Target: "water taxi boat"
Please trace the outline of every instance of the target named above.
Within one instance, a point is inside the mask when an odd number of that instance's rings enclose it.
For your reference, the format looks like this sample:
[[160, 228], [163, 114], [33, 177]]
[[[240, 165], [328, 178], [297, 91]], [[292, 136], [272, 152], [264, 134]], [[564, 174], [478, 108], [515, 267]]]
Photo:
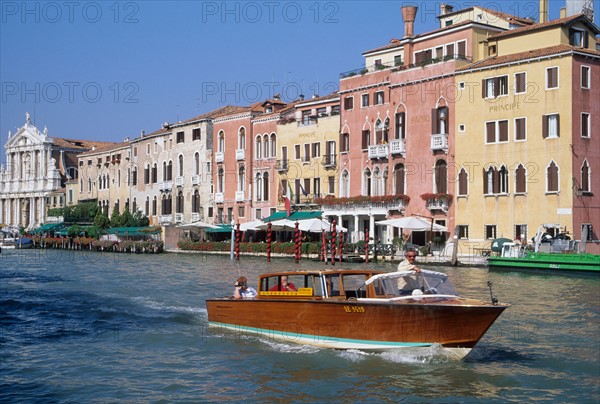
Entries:
[[[206, 299], [209, 325], [245, 334], [257, 334], [264, 338], [334, 349], [355, 349], [367, 351], [380, 351], [392, 349], [408, 349], [413, 350], [438, 348], [450, 358], [463, 359], [484, 335], [498, 317], [509, 305], [499, 303], [492, 297], [490, 302], [475, 299], [460, 297], [451, 286], [446, 274], [427, 270], [384, 273], [379, 270], [347, 270], [299, 271], [282, 272], [260, 275], [256, 298], [244, 300], [229, 298]], [[277, 290], [283, 276], [293, 286], [292, 290]]]

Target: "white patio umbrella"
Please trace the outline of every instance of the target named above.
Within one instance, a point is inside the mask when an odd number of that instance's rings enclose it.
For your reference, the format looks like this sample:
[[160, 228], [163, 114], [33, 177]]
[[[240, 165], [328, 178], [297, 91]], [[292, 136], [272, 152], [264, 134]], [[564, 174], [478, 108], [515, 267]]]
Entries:
[[201, 221], [197, 221], [187, 224], [183, 224], [177, 225], [178, 228], [187, 229], [193, 229], [212, 228], [219, 228], [219, 226], [217, 226]]
[[[272, 231], [290, 231], [295, 229], [295, 223], [297, 222], [287, 219], [282, 219], [271, 222], [271, 227]], [[267, 230], [268, 226], [268, 223], [264, 223], [255, 227], [257, 228], [255, 229], [262, 230]]]
[[432, 228], [432, 223], [421, 218], [412, 216], [413, 217], [406, 217], [391, 219], [375, 222], [375, 224], [380, 225], [388, 225], [408, 230], [417, 231], [447, 231], [446, 227], [434, 223]]
[[[326, 220], [317, 218], [312, 218], [310, 219], [306, 219], [298, 221], [300, 230], [306, 232], [315, 232], [319, 233], [323, 231], [330, 232], [332, 228], [330, 222]], [[336, 224], [336, 232], [347, 232], [346, 228], [340, 225]]]
[[262, 220], [256, 220], [252, 221], [243, 223], [240, 224], [240, 231], [259, 230], [263, 230], [258, 228], [258, 226], [265, 224]]

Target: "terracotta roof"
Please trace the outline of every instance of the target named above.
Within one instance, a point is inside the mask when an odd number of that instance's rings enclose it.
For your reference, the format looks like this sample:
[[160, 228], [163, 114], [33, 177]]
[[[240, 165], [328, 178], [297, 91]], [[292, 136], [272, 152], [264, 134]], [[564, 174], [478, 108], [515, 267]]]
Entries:
[[508, 36], [517, 35], [528, 32], [537, 30], [541, 30], [561, 25], [565, 25], [576, 22], [581, 20], [588, 23], [592, 27], [597, 35], [600, 31], [597, 26], [590, 21], [585, 15], [581, 14], [575, 14], [577, 15], [570, 16], [549, 21], [543, 23], [539, 23], [524, 27], [506, 31], [495, 34], [489, 37], [490, 40], [507, 37]]
[[[448, 26], [442, 27], [438, 29], [414, 36], [409, 39], [413, 39], [412, 40], [420, 38], [446, 30], [454, 28], [459, 27], [473, 23], [473, 21], [467, 20], [468, 21], [463, 21], [459, 23]], [[362, 55], [365, 55], [371, 53], [403, 46], [404, 42], [402, 41], [409, 38], [405, 38], [400, 41], [396, 40], [392, 40], [389, 44], [376, 48], [363, 52]]]
[[527, 26], [534, 24], [534, 21], [530, 19], [521, 17], [506, 13], [495, 10], [490, 9], [483, 7], [477, 6], [478, 8], [487, 12], [495, 16], [511, 23], [515, 23], [520, 25]]
[[53, 144], [61, 148], [72, 149], [78, 149], [85, 150], [90, 149], [95, 146], [98, 147], [103, 147], [109, 145], [114, 145], [114, 142], [106, 142], [90, 140], [85, 140], [64, 138], [60, 138], [52, 137]]
[[527, 18], [523, 18], [496, 10], [491, 9], [479, 6], [474, 7], [470, 7], [441, 15], [437, 16], [438, 19], [447, 17], [448, 16], [463, 13], [467, 11], [473, 10], [475, 7], [488, 13], [504, 20], [511, 23], [524, 26], [529, 26], [535, 22]]
[[96, 149], [83, 152], [84, 153], [79, 153], [78, 156], [84, 156], [91, 155], [99, 153], [103, 153], [109, 151], [119, 149], [130, 145], [131, 142], [127, 141], [127, 142], [116, 143], [104, 145], [105, 146], [96, 147]]
[[586, 53], [591, 55], [600, 56], [600, 51], [589, 49], [584, 49], [568, 45], [557, 45], [555, 46], [518, 53], [497, 57], [492, 57], [469, 65], [456, 70], [459, 71], [466, 71], [503, 64], [515, 62], [522, 60], [534, 59], [561, 53], [574, 51]]
[[[242, 112], [248, 109], [247, 107], [243, 107], [227, 105], [214, 110], [209, 112], [195, 117], [184, 121], [181, 123], [187, 123], [207, 119], [213, 119], [219, 117]], [[176, 125], [180, 125], [179, 123]]]

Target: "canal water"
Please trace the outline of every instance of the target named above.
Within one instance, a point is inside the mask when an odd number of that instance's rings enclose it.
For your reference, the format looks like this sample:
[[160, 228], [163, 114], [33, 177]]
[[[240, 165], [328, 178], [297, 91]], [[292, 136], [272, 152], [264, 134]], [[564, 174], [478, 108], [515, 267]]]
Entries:
[[[436, 268], [448, 274], [459, 293], [489, 300], [488, 280], [493, 281], [495, 294], [501, 302], [512, 303], [464, 362], [449, 361], [434, 351], [420, 356], [396, 352], [374, 354], [313, 348], [208, 329], [205, 298], [230, 295], [236, 278], [241, 273], [254, 282], [259, 273], [296, 268], [291, 259], [279, 259], [267, 265], [264, 258], [243, 258], [239, 266], [224, 256], [181, 254], [141, 255], [45, 250], [3, 251], [0, 257], [0, 402], [195, 402], [323, 402], [335, 399], [344, 402], [523, 402], [533, 400], [556, 402], [598, 402], [600, 395], [600, 278], [596, 276], [507, 273], [488, 272], [487, 268]], [[300, 268], [322, 268], [322, 263], [302, 261]], [[380, 264], [382, 269], [393, 270], [393, 264]], [[345, 268], [365, 264], [342, 264]]]

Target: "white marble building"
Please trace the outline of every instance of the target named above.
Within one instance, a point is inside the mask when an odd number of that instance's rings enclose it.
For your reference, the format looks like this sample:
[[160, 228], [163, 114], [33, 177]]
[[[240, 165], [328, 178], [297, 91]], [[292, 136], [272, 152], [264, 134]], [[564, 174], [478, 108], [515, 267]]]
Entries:
[[8, 140], [4, 146], [6, 155], [6, 164], [0, 167], [0, 223], [14, 227], [22, 226], [31, 229], [37, 227], [45, 221], [48, 194], [59, 190], [64, 187], [64, 183], [69, 179], [77, 178], [77, 154], [105, 143], [99, 142], [49, 137], [47, 128], [40, 132], [32, 123], [28, 112], [25, 123], [14, 135], [9, 132]]

